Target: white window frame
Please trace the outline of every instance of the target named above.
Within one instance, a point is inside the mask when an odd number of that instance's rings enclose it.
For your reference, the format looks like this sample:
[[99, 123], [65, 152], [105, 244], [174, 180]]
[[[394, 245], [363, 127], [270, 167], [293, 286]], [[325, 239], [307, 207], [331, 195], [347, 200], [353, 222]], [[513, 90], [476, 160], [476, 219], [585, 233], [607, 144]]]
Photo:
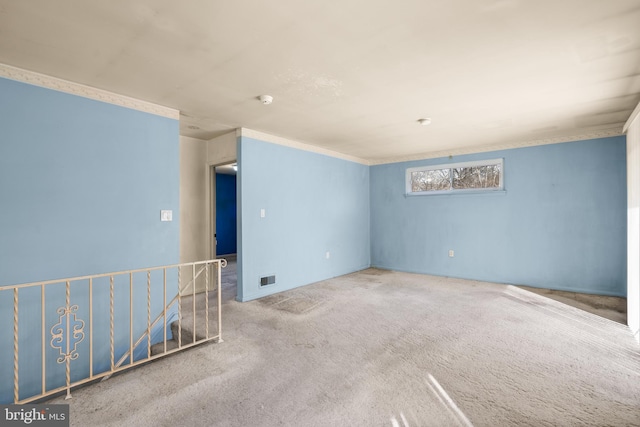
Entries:
[[[446, 164], [441, 164], [417, 167], [410, 168], [406, 169], [406, 196], [431, 195], [455, 194], [504, 191], [504, 158], [497, 159], [492, 159]], [[500, 187], [486, 188], [462, 189], [453, 189], [453, 169], [465, 167], [488, 166], [494, 165], [500, 165]], [[450, 169], [449, 177], [451, 185], [451, 189], [445, 190], [412, 191], [411, 175], [415, 172], [421, 172], [441, 169]]]

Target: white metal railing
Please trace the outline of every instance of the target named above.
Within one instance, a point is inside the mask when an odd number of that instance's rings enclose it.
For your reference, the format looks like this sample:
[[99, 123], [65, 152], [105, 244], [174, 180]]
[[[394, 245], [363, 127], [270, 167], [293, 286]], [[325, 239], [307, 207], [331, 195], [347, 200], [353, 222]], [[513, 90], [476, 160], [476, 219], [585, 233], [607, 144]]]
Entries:
[[[222, 342], [221, 283], [221, 269], [227, 265], [225, 259], [188, 263], [0, 287], [0, 313], [6, 313], [6, 319], [12, 319], [13, 329], [0, 330], [0, 339], [8, 340], [13, 333], [13, 346], [0, 346], [0, 360], [14, 362], [0, 364], [0, 403], [28, 403], [66, 390], [67, 398], [71, 397], [71, 388], [100, 379], [105, 379], [115, 373], [211, 340]], [[169, 344], [167, 324], [178, 334], [174, 349]], [[13, 376], [12, 390], [8, 389], [9, 380]], [[184, 334], [192, 334], [189, 340], [184, 339]], [[173, 296], [168, 304], [167, 295]], [[162, 340], [156, 337], [162, 332]]]

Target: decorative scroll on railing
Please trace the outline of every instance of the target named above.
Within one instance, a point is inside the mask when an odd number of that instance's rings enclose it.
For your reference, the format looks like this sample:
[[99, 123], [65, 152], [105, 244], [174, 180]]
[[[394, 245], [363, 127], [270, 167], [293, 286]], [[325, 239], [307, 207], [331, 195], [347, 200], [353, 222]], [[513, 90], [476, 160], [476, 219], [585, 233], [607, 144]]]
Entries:
[[0, 287], [0, 315], [13, 322], [13, 327], [0, 332], [0, 338], [13, 339], [13, 346], [0, 346], [0, 360], [13, 360], [13, 364], [0, 364], [1, 378], [13, 378], [13, 386], [8, 380], [0, 383], [0, 403], [28, 403], [65, 391], [69, 399], [72, 387], [107, 378], [115, 373], [211, 340], [222, 342], [221, 287], [221, 269], [227, 265], [223, 259], [159, 267]]

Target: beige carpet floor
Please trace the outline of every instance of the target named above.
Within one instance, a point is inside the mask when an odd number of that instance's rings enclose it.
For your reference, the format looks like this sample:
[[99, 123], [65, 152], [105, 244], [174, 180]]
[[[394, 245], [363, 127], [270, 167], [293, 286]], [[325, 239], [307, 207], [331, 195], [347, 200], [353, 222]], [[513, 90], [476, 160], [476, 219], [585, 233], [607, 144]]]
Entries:
[[243, 304], [233, 300], [235, 289], [225, 288], [223, 343], [200, 346], [73, 392], [73, 400], [54, 399], [52, 403], [71, 403], [71, 426], [522, 426], [640, 426], [640, 349], [626, 326], [513, 286], [370, 269]]
[[535, 288], [524, 286], [518, 286], [521, 288], [558, 301], [589, 312], [625, 325], [627, 324], [627, 302], [626, 298], [609, 296], [594, 295], [590, 294], [570, 292], [539, 288]]

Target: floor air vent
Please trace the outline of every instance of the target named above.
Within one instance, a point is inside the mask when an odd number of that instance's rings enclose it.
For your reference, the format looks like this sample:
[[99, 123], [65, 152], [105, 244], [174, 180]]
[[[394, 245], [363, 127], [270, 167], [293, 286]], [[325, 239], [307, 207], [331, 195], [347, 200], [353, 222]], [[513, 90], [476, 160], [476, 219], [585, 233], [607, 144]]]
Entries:
[[263, 286], [275, 284], [275, 275], [273, 275], [269, 276], [261, 277], [260, 281], [260, 285]]

